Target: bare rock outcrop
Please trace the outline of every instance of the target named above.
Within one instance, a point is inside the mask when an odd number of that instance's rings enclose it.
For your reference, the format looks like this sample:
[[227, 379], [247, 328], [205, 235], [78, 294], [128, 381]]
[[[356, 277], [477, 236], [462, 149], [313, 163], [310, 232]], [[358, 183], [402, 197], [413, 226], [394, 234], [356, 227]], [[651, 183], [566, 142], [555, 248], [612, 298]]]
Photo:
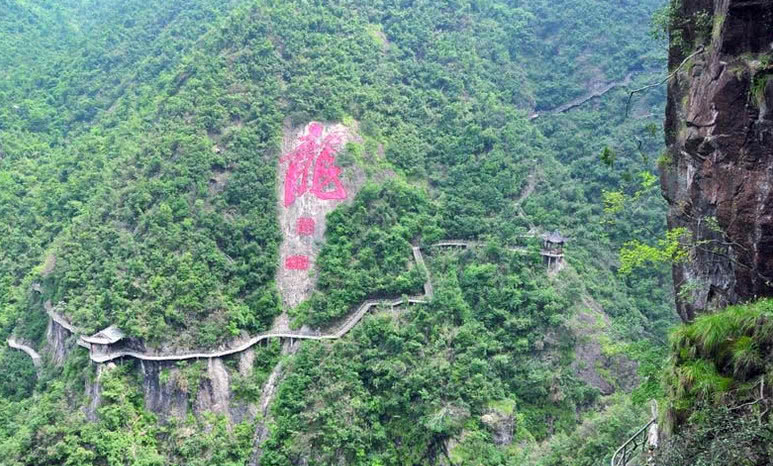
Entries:
[[96, 421], [98, 416], [97, 410], [101, 406], [102, 400], [102, 378], [107, 372], [117, 368], [113, 362], [105, 364], [96, 364], [96, 373], [93, 380], [87, 379], [85, 386], [85, 392], [87, 400], [83, 410], [88, 420], [92, 421]]
[[277, 284], [284, 308], [294, 307], [310, 297], [314, 287], [314, 275], [310, 273], [323, 244], [326, 227], [326, 215], [342, 203], [351, 202], [365, 181], [364, 172], [354, 164], [343, 168], [335, 157], [345, 152], [346, 143], [360, 141], [355, 122], [351, 128], [339, 123], [311, 122], [303, 126], [285, 128], [281, 155], [278, 161], [277, 179], [278, 193], [278, 216], [283, 239], [280, 248], [280, 263], [277, 273]]
[[49, 353], [51, 362], [56, 366], [61, 366], [66, 359], [70, 351], [74, 346], [70, 340], [71, 332], [61, 325], [50, 318], [46, 333], [47, 345], [46, 349]]
[[[279, 384], [284, 376], [285, 372], [285, 367], [284, 363], [280, 361], [274, 368], [264, 385], [258, 405], [256, 430], [253, 439], [253, 450], [248, 465], [251, 466], [259, 466], [263, 453], [262, 445], [269, 435], [269, 425], [272, 420], [269, 409], [276, 395]], [[282, 344], [282, 355], [294, 354], [300, 348], [291, 341]]]
[[178, 368], [173, 364], [166, 362], [140, 361], [143, 378], [143, 390], [146, 409], [159, 415], [160, 419], [165, 420], [172, 416], [182, 418], [186, 415], [188, 408], [188, 391], [186, 386], [176, 382], [182, 379]]
[[669, 228], [687, 227], [691, 259], [674, 265], [673, 274], [677, 293], [677, 310], [684, 321], [691, 321], [697, 314], [754, 298], [773, 295], [773, 78], [773, 2], [754, 0], [683, 0], [677, 15], [680, 19], [671, 33], [670, 68], [675, 69], [692, 53], [703, 50], [685, 63], [670, 81], [665, 128], [668, 151], [662, 166], [661, 182], [663, 193], [670, 206], [668, 220]]
[[[209, 412], [225, 416], [230, 424], [237, 424], [245, 420], [253, 419], [258, 410], [254, 404], [236, 397], [233, 389], [234, 371], [226, 366], [223, 358], [209, 358], [190, 365], [186, 364], [181, 366], [174, 362], [164, 361], [140, 361], [143, 378], [143, 389], [146, 409], [159, 415], [163, 421], [172, 417], [179, 418], [185, 417], [189, 411], [196, 416]], [[242, 376], [249, 376], [252, 368], [244, 366]]]
[[516, 422], [513, 412], [507, 413], [494, 409], [481, 416], [482, 423], [491, 431], [493, 443], [498, 446], [507, 446], [511, 444], [513, 440]]
[[195, 401], [194, 406], [195, 412], [200, 413], [208, 411], [224, 415], [230, 419], [229, 403], [231, 395], [230, 384], [230, 376], [221, 358], [212, 358], [207, 361], [206, 375], [202, 377]]

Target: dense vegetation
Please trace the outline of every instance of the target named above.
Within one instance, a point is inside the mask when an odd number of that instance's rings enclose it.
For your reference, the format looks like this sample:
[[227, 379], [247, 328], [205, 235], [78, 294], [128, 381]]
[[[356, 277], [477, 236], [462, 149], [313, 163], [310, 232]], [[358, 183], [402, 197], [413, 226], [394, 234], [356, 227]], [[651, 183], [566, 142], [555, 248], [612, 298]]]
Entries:
[[229, 465], [243, 464], [250, 451], [252, 435], [252, 423], [245, 423], [229, 428], [223, 418], [208, 416], [198, 420], [191, 417], [164, 424], [159, 423], [157, 417], [144, 409], [138, 368], [131, 364], [108, 372], [99, 379], [102, 389], [102, 402], [96, 413], [98, 421], [89, 422], [83, 412], [68, 405], [65, 393], [81, 389], [84, 378], [73, 373], [82, 374], [87, 361], [85, 357], [72, 359], [64, 369], [70, 379], [66, 384], [59, 380], [48, 380], [40, 394], [16, 403], [4, 403], [0, 408], [0, 417], [3, 427], [3, 440], [0, 446], [4, 464], [13, 465], [37, 464], [88, 465], [97, 464], [159, 466], [172, 462], [176, 464], [204, 465], [208, 464]]
[[406, 264], [412, 262], [411, 240], [418, 237], [427, 239], [438, 238], [441, 231], [437, 224], [437, 216], [432, 210], [432, 206], [422, 191], [397, 183], [389, 182], [379, 186], [367, 186], [361, 191], [352, 205], [343, 207], [330, 214], [328, 220], [333, 226], [326, 235], [327, 243], [317, 263], [320, 271], [317, 287], [318, 291], [308, 303], [308, 315], [305, 323], [316, 325], [344, 315], [351, 309], [368, 298], [407, 295], [422, 289], [427, 275], [416, 267], [406, 271]]
[[[352, 464], [365, 453], [369, 459], [386, 464], [421, 462], [422, 458], [443, 455], [446, 441], [467, 430], [478, 431], [483, 427], [478, 419], [496, 402], [529, 406], [532, 410], [518, 409], [521, 435], [546, 435], [545, 416], [555, 416], [555, 429], [574, 423], [568, 413], [592, 400], [598, 393], [576, 380], [569, 370], [551, 374], [542, 358], [568, 358], [569, 342], [560, 325], [568, 303], [552, 289], [538, 282], [542, 274], [531, 272], [521, 255], [491, 248], [483, 257], [439, 256], [432, 267], [436, 274], [436, 299], [424, 309], [394, 317], [384, 313], [357, 327], [351, 338], [335, 346], [307, 345], [299, 354], [279, 396], [276, 408], [278, 423], [265, 460], [267, 464], [282, 464], [312, 452], [318, 461], [329, 464], [339, 457]], [[544, 341], [551, 328], [557, 334], [555, 347]], [[325, 409], [308, 411], [309, 406], [321, 406]], [[545, 405], [548, 396], [557, 403]], [[357, 420], [352, 426], [345, 419]]]
[[773, 426], [769, 417], [771, 385], [773, 378], [771, 370], [771, 346], [773, 342], [773, 301], [765, 299], [751, 304], [732, 306], [714, 314], [700, 316], [692, 323], [679, 328], [671, 335], [671, 358], [665, 374], [667, 424], [673, 436], [659, 454], [665, 464], [769, 464], [771, 460], [770, 442], [773, 437]]
[[[607, 425], [606, 433], [571, 458], [574, 464], [593, 464], [641, 420], [641, 403], [658, 392], [653, 380], [660, 345], [673, 319], [666, 268], [618, 276], [615, 250], [631, 239], [663, 234], [663, 205], [653, 185], [642, 186], [641, 172], [652, 168], [659, 143], [656, 130], [664, 94], [657, 91], [636, 102], [628, 119], [624, 113], [625, 92], [618, 89], [567, 114], [550, 115], [543, 112], [586, 93], [592, 85], [633, 75], [636, 83], [658, 75], [664, 58], [647, 35], [647, 19], [660, 2], [461, 0], [441, 4], [429, 1], [189, 1], [115, 2], [39, 0], [0, 4], [0, 105], [0, 275], [0, 338], [13, 333], [42, 347], [46, 321], [40, 307], [45, 300], [63, 303], [63, 313], [89, 332], [114, 324], [150, 345], [211, 347], [240, 334], [264, 330], [281, 309], [274, 279], [280, 238], [276, 217], [276, 161], [284, 125], [320, 120], [357, 124], [363, 143], [351, 144], [341, 162], [359, 165], [371, 178], [353, 202], [329, 214], [327, 240], [318, 261], [318, 287], [312, 299], [292, 312], [296, 324], [324, 325], [335, 321], [367, 297], [420, 293], [425, 272], [412, 267], [410, 246], [446, 238], [482, 239], [487, 246], [462, 254], [433, 253], [427, 257], [438, 297], [431, 303], [394, 316], [370, 316], [340, 343], [308, 343], [291, 359], [272, 412], [275, 423], [265, 449], [265, 464], [287, 464], [299, 458], [366, 464], [453, 462], [564, 464], [585, 435], [577, 426]], [[224, 419], [201, 416], [165, 425], [143, 408], [141, 370], [131, 363], [105, 377], [98, 423], [85, 423], [78, 409], [86, 380], [96, 376], [77, 350], [60, 370], [47, 367], [39, 377], [23, 354], [1, 349], [0, 367], [14, 379], [0, 381], [0, 454], [18, 463], [109, 464], [242, 464], [249, 454], [253, 425], [245, 422], [228, 431]], [[641, 389], [606, 400], [573, 369], [575, 313], [588, 311], [589, 296], [603, 308], [603, 352], [640, 361]], [[559, 229], [571, 237], [567, 269], [556, 279], [546, 276], [535, 240], [523, 235], [533, 228], [540, 231]], [[253, 377], [238, 381], [236, 395], [256, 402], [279, 348], [270, 349]], [[486, 415], [516, 420], [512, 444], [496, 445]], [[605, 215], [603, 192], [638, 193], [636, 207]], [[613, 167], [597, 162], [605, 146], [618, 154]], [[29, 290], [33, 282], [42, 283], [42, 297]], [[544, 113], [534, 121], [526, 117], [532, 108]], [[526, 246], [527, 255], [507, 249]], [[603, 404], [603, 414], [587, 413]]]

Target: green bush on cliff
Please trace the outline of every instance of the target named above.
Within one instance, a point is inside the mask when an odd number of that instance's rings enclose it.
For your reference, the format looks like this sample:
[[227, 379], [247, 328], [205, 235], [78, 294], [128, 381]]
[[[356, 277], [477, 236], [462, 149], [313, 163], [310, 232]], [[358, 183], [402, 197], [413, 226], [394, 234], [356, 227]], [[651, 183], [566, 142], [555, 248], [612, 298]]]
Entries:
[[725, 466], [767, 466], [773, 463], [773, 423], [768, 419], [760, 419], [756, 413], [740, 415], [738, 411], [722, 405], [714, 406], [699, 404], [693, 414], [689, 425], [666, 438], [656, 453], [655, 464], [672, 465]]
[[773, 432], [770, 416], [773, 373], [773, 300], [764, 299], [753, 303], [731, 306], [714, 314], [702, 315], [692, 323], [678, 328], [671, 336], [671, 357], [664, 373], [664, 383], [666, 391], [666, 427], [672, 434], [659, 453], [661, 464], [750, 465], [768, 464], [773, 455], [769, 447]]
[[773, 387], [773, 359], [770, 352], [773, 347], [773, 300], [761, 300], [751, 304], [732, 306], [714, 314], [700, 316], [693, 323], [680, 327], [671, 336], [671, 359], [666, 371], [666, 383], [671, 421], [677, 426], [685, 421], [694, 406], [699, 403], [726, 403], [732, 400], [742, 400], [759, 396], [761, 383], [766, 391]]

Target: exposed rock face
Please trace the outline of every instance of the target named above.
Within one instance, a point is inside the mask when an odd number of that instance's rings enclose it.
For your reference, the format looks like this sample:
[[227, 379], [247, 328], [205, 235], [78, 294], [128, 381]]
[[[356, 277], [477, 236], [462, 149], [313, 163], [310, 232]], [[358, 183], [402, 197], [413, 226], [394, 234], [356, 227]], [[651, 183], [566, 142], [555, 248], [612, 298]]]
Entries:
[[47, 343], [47, 350], [50, 354], [52, 363], [57, 367], [62, 365], [73, 345], [68, 340], [71, 335], [69, 331], [54, 321], [49, 318], [49, 322], [46, 333]]
[[497, 410], [491, 410], [480, 418], [481, 420], [491, 432], [494, 444], [498, 446], [506, 446], [511, 444], [513, 440], [515, 425], [515, 416], [511, 413], [504, 413]]
[[[140, 361], [143, 377], [143, 390], [146, 409], [158, 414], [163, 419], [173, 416], [181, 418], [187, 413], [188, 401], [188, 396], [185, 390], [174, 382], [176, 373], [179, 369], [168, 363]], [[162, 376], [163, 369], [166, 369], [166, 373]]]
[[[233, 377], [222, 358], [212, 358], [203, 363], [200, 369], [193, 378], [174, 363], [168, 362], [140, 361], [143, 378], [143, 389], [146, 408], [159, 415], [163, 421], [171, 417], [184, 418], [190, 408], [195, 416], [208, 412], [224, 415], [232, 425], [248, 419], [253, 419], [257, 412], [257, 407], [250, 403], [236, 398], [233, 393], [232, 386]], [[249, 375], [251, 367], [242, 374]]]
[[326, 215], [342, 203], [349, 202], [353, 199], [365, 180], [362, 170], [355, 165], [341, 166], [336, 157], [345, 151], [346, 143], [360, 141], [356, 133], [356, 123], [351, 129], [343, 124], [312, 122], [304, 126], [295, 128], [289, 127], [285, 128], [281, 155], [278, 161], [278, 211], [283, 240], [280, 246], [280, 263], [277, 273], [277, 283], [283, 306], [287, 308], [294, 307], [310, 297], [314, 287], [314, 276], [310, 273], [323, 244], [326, 227]]
[[195, 403], [195, 412], [202, 412], [209, 411], [217, 413], [223, 414], [230, 419], [229, 403], [231, 395], [230, 384], [230, 376], [221, 358], [213, 358], [208, 360], [206, 376], [202, 378]]
[[106, 364], [96, 364], [96, 373], [94, 381], [87, 379], [85, 386], [85, 393], [88, 401], [83, 408], [83, 410], [88, 420], [93, 422], [97, 420], [98, 416], [97, 411], [102, 402], [102, 387], [101, 380], [104, 374], [116, 368], [115, 364], [111, 362]]
[[621, 352], [606, 352], [602, 342], [606, 336], [614, 334], [609, 317], [598, 303], [589, 296], [583, 296], [583, 303], [584, 308], [575, 314], [570, 322], [569, 327], [577, 340], [575, 348], [575, 358], [571, 367], [577, 377], [598, 390], [604, 395], [612, 394], [618, 389], [628, 392], [632, 391], [638, 384], [639, 380], [637, 375], [638, 363], [630, 359]]
[[673, 267], [678, 311], [683, 320], [690, 321], [698, 314], [739, 302], [773, 294], [773, 4], [768, 0], [682, 0], [679, 16], [687, 19], [677, 34], [672, 33], [669, 67], [673, 71], [690, 55], [703, 46], [703, 51], [688, 61], [670, 81], [665, 128], [669, 157], [664, 163], [661, 181], [663, 192], [670, 206], [668, 221], [670, 228], [685, 227], [690, 231], [691, 259]]
[[[269, 435], [269, 425], [272, 421], [269, 410], [270, 406], [274, 399], [279, 385], [285, 373], [284, 363], [280, 361], [274, 368], [268, 379], [264, 384], [258, 405], [256, 429], [253, 438], [253, 449], [252, 454], [248, 463], [249, 466], [259, 466], [263, 453], [262, 445]], [[291, 341], [285, 341], [282, 345], [282, 355], [295, 354], [299, 348], [298, 344]]]

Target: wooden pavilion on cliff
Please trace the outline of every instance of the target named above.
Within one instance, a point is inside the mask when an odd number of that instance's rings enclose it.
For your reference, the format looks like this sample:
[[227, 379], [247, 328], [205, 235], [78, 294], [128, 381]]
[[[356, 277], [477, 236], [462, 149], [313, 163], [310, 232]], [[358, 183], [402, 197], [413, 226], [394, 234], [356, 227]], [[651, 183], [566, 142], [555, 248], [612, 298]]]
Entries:
[[549, 271], [553, 270], [563, 265], [564, 255], [564, 246], [567, 242], [568, 238], [564, 237], [559, 231], [542, 234], [543, 246], [540, 254], [543, 256], [545, 265], [547, 265]]
[[81, 339], [82, 340], [90, 345], [90, 350], [94, 353], [100, 354], [103, 353], [109, 353], [110, 346], [124, 339], [125, 337], [124, 333], [116, 326], [111, 326], [106, 328], [91, 336], [82, 336]]

